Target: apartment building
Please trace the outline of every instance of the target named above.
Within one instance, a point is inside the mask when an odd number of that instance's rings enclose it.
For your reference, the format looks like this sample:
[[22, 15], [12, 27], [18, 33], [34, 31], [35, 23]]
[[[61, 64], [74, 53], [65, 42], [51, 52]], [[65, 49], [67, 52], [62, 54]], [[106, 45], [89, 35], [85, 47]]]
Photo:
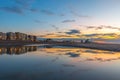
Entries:
[[7, 40], [16, 40], [16, 36], [15, 33], [11, 32], [7, 32], [9, 33], [6, 33], [7, 37]]
[[28, 35], [23, 33], [18, 32], [12, 33], [14, 32], [8, 32], [6, 33], [0, 32], [0, 40], [12, 40], [25, 41], [37, 41], [37, 37], [32, 35]]
[[6, 34], [7, 33], [0, 32], [0, 40], [6, 40], [6, 36], [7, 38]]

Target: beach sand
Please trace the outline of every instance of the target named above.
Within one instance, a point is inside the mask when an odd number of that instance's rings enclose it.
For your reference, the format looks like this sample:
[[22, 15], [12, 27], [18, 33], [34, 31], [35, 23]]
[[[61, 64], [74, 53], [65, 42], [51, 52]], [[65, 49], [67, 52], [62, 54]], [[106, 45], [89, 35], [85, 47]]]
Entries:
[[84, 48], [97, 49], [102, 50], [115, 51], [120, 51], [120, 44], [114, 44], [100, 43], [80, 43], [76, 42], [72, 43], [68, 42], [37, 42], [23, 41], [0, 41], [0, 46], [21, 46], [35, 44], [48, 44], [54, 46], [68, 46], [75, 47]]

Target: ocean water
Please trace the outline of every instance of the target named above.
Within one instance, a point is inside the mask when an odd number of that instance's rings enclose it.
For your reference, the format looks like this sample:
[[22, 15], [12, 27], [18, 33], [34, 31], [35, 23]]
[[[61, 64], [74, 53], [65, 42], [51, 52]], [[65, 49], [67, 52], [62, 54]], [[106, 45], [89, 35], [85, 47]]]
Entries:
[[116, 52], [99, 50], [90, 49], [80, 48], [69, 47], [55, 46], [43, 46], [45, 45], [40, 46], [36, 45], [38, 46], [33, 45], [35, 46], [27, 46], [9, 47], [0, 47], [0, 80], [120, 80], [120, 75], [119, 77], [120, 71], [120, 52]]

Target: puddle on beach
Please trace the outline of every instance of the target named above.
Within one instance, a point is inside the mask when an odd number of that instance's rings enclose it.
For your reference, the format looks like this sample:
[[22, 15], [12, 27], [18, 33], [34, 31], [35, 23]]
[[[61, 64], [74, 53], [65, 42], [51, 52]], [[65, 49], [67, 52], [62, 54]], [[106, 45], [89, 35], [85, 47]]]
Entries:
[[90, 49], [80, 48], [67, 47], [53, 46], [20, 46], [16, 47], [0, 47], [0, 80], [120, 80], [120, 75], [119, 77], [120, 71], [120, 52], [116, 52], [99, 50]]

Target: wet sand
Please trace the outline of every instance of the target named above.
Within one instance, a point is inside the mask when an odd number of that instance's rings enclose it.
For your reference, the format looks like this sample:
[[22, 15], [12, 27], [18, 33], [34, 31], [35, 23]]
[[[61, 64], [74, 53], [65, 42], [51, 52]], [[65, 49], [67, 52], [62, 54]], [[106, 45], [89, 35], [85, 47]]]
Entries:
[[66, 42], [68, 43], [49, 43], [52, 44], [60, 46], [68, 46], [82, 48], [86, 48], [93, 49], [104, 50], [113, 51], [120, 52], [120, 44], [114, 44], [100, 43], [78, 43], [76, 42], [72, 43]]
[[76, 43], [74, 44], [62, 44], [65, 46], [70, 46], [77, 47], [84, 48], [97, 49], [102, 50], [115, 51], [120, 51], [120, 44], [107, 44], [103, 43], [105, 44], [95, 43]]
[[66, 46], [75, 47], [84, 48], [97, 49], [102, 50], [115, 51], [120, 51], [120, 44], [113, 44], [99, 43], [81, 43], [73, 42], [75, 43], [65, 42], [37, 42], [23, 41], [0, 41], [0, 46], [21, 46], [26, 45], [39, 44], [48, 44], [52, 46]]

